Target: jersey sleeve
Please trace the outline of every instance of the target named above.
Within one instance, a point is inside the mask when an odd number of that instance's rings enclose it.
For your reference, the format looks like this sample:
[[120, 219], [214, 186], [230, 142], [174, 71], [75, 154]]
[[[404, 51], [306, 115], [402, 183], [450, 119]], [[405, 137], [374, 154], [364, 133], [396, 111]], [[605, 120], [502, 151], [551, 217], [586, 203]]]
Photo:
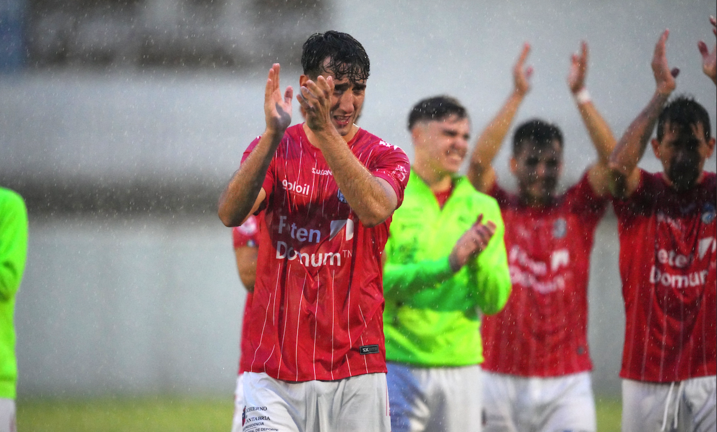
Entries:
[[399, 147], [390, 145], [381, 140], [379, 147], [377, 145], [378, 153], [372, 162], [370, 167], [367, 167], [373, 176], [386, 180], [391, 186], [396, 194], [397, 200], [397, 209], [402, 204], [404, 196], [404, 191], [408, 181], [410, 168], [410, 164], [406, 155]]
[[17, 291], [20, 285], [26, 262], [28, 239], [28, 222], [27, 211], [23, 199], [17, 194], [11, 191], [0, 189], [0, 301], [9, 300]]
[[[262, 186], [268, 196], [273, 191], [274, 183], [273, 166], [274, 168], [274, 158], [272, 158], [264, 180]], [[262, 136], [257, 136], [250, 144], [245, 151], [242, 157], [241, 163], [243, 164], [244, 162], [258, 144]]]
[[640, 176], [639, 183], [637, 188], [629, 197], [621, 198], [614, 197], [612, 201], [614, 209], [616, 214], [620, 220], [627, 220], [636, 215], [643, 214], [651, 207], [649, 204], [649, 195], [648, 191], [651, 189], [651, 185], [656, 177], [639, 168]]
[[[454, 276], [454, 273], [451, 268], [448, 257], [444, 257], [436, 260], [426, 260], [415, 262], [387, 262], [384, 268], [383, 283], [384, 281], [384, 295], [389, 299], [397, 301], [402, 301], [410, 299], [412, 295], [424, 289], [433, 288]], [[389, 236], [386, 246], [386, 253], [392, 256], [392, 248], [395, 248]]]
[[573, 213], [579, 215], [582, 221], [592, 227], [596, 225], [604, 214], [610, 199], [609, 195], [600, 196], [595, 193], [589, 182], [588, 173], [585, 172], [578, 183], [573, 186], [566, 192], [565, 197], [569, 204]]
[[234, 249], [246, 246], [255, 247], [258, 243], [258, 218], [252, 214], [241, 226], [232, 228], [233, 244]]
[[492, 221], [496, 226], [496, 230], [485, 249], [480, 253], [476, 259], [469, 261], [468, 266], [469, 278], [471, 285], [476, 287], [477, 303], [484, 314], [491, 315], [500, 312], [507, 302], [512, 288], [505, 244], [504, 240], [505, 228], [498, 203], [494, 200], [490, 200], [483, 210], [483, 224]]

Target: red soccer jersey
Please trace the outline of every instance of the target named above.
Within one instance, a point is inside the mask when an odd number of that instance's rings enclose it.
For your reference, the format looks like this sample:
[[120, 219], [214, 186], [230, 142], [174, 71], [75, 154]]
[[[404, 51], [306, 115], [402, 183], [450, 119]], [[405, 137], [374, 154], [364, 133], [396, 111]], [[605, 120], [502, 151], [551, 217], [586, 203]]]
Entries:
[[517, 196], [508, 194], [496, 185], [491, 192], [500, 205], [506, 229], [505, 240], [513, 289], [504, 309], [496, 315], [483, 317], [481, 326], [485, 359], [482, 368], [492, 372], [531, 377], [551, 377], [586, 371], [592, 369], [587, 340], [587, 327], [588, 317], [587, 294], [590, 255], [596, 227], [605, 210], [608, 200], [595, 195], [585, 174], [580, 181], [548, 207], [538, 208], [521, 205]]
[[662, 174], [652, 174], [641, 171], [640, 186], [626, 201], [614, 200], [614, 207], [619, 221], [620, 257], [620, 270], [626, 315], [625, 343], [623, 353], [621, 377], [640, 381], [659, 382], [671, 382], [716, 374], [717, 349], [716, 256], [716, 236], [715, 205], [717, 200], [716, 177], [714, 173], [705, 173], [703, 181], [689, 192], [677, 192], [665, 183]]
[[[363, 226], [337, 186], [330, 168], [319, 150], [309, 143], [301, 124], [287, 130], [270, 164], [263, 186], [267, 194], [262, 220], [256, 285], [248, 323], [253, 328], [249, 334], [248, 371], [266, 373], [273, 378], [290, 381], [335, 380], [362, 374], [386, 371], [382, 315], [384, 306], [381, 256], [389, 231], [390, 219], [372, 228]], [[404, 152], [360, 128], [348, 145], [355, 157], [375, 176], [386, 180], [394, 189], [400, 205], [408, 178], [409, 162]], [[258, 143], [258, 137], [244, 153], [244, 160]]]
[[[258, 247], [258, 236], [259, 230], [258, 219], [252, 215], [240, 226], [232, 228], [233, 242], [234, 249], [245, 246]], [[246, 361], [247, 362], [244, 352], [249, 349], [248, 338], [249, 340], [248, 332], [251, 331], [251, 327], [248, 323], [248, 312], [251, 306], [253, 296], [253, 292], [248, 292], [246, 298], [242, 322], [242, 331], [240, 345], [239, 375], [247, 369]]]

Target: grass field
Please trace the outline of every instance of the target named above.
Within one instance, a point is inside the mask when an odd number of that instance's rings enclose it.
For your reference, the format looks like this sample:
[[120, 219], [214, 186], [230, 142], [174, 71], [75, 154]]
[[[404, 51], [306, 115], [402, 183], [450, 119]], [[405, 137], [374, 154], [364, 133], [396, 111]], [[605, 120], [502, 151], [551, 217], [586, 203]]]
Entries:
[[[149, 397], [138, 399], [55, 400], [18, 400], [17, 405], [18, 432], [140, 432], [144, 431], [161, 432], [230, 432], [233, 409], [233, 402], [230, 397], [225, 400], [213, 399], [183, 399], [167, 397]], [[620, 432], [621, 405], [619, 401], [597, 398], [598, 432]]]

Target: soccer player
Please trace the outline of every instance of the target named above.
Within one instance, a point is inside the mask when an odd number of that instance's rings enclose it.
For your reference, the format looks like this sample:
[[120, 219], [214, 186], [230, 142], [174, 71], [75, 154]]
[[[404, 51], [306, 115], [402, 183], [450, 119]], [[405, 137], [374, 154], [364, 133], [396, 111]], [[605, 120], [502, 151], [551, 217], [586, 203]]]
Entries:
[[255, 282], [258, 251], [258, 234], [259, 230], [258, 219], [252, 215], [240, 226], [232, 228], [233, 245], [238, 272], [241, 281], [247, 291], [243, 316], [239, 366], [235, 395], [235, 407], [232, 426], [232, 432], [242, 432], [242, 417], [244, 404], [243, 387], [243, 375], [247, 367], [246, 363], [249, 357], [243, 354], [250, 350], [248, 332], [252, 330], [248, 322], [248, 312], [251, 306]]
[[16, 432], [16, 401], [17, 365], [15, 351], [15, 330], [13, 322], [16, 293], [20, 285], [26, 263], [28, 239], [28, 218], [25, 204], [21, 196], [10, 190], [0, 187], [0, 367], [0, 432]]
[[514, 90], [497, 115], [481, 134], [472, 155], [468, 175], [475, 188], [494, 197], [499, 203], [506, 228], [505, 239], [513, 291], [503, 311], [482, 321], [485, 360], [483, 394], [486, 419], [484, 431], [595, 431], [596, 424], [590, 372], [592, 366], [589, 354], [587, 336], [588, 311], [587, 298], [589, 260], [596, 227], [608, 203], [608, 158], [615, 144], [612, 132], [591, 101], [585, 86], [589, 48], [583, 42], [580, 53], [573, 55], [568, 77], [568, 85], [598, 156], [579, 181], [562, 194], [556, 192], [563, 164], [563, 137], [558, 127], [541, 120], [530, 120], [518, 126], [514, 133], [510, 170], [517, 179], [518, 194], [510, 194], [498, 185], [492, 164], [520, 104], [529, 90], [532, 68], [524, 66], [531, 47], [526, 43], [514, 68]]
[[384, 321], [392, 431], [479, 431], [481, 423], [480, 398], [482, 350], [479, 328], [481, 311], [487, 314], [496, 313], [504, 306], [511, 288], [503, 237], [504, 227], [496, 200], [475, 190], [467, 178], [456, 175], [467, 154], [470, 124], [466, 109], [454, 97], [438, 96], [419, 101], [409, 114], [408, 125], [415, 151], [415, 158], [402, 207], [395, 212], [385, 253], [384, 281], [386, 302]]
[[[715, 143], [707, 111], [690, 97], [679, 96], [667, 102], [676, 87], [677, 69], [670, 71], [664, 49], [669, 33], [665, 30], [655, 47], [652, 66], [656, 87], [653, 97], [628, 128], [612, 153], [610, 164], [614, 176], [612, 185], [620, 245], [620, 271], [626, 315], [625, 341], [621, 368], [623, 403], [622, 430], [626, 432], [677, 431], [714, 431], [716, 426], [717, 321], [716, 230], [717, 181], [714, 173], [703, 171], [705, 160], [713, 154]], [[663, 167], [662, 173], [649, 173], [636, 166], [646, 150], [648, 141]], [[656, 138], [649, 139], [657, 122]], [[711, 77], [715, 81], [713, 62]]]
[[355, 125], [364, 100], [370, 64], [363, 46], [348, 34], [332, 31], [312, 35], [303, 46], [299, 101], [306, 122], [290, 127], [293, 90], [289, 86], [282, 94], [279, 84], [280, 65], [274, 64], [267, 77], [264, 108], [267, 128], [245, 151], [243, 161], [220, 198], [219, 215], [226, 226], [240, 225], [249, 214], [262, 213], [255, 290], [247, 324], [253, 328], [249, 340], [249, 366], [244, 374], [245, 432], [255, 427], [286, 431], [353, 430], [388, 431], [390, 427], [382, 315], [384, 306], [381, 259], [393, 211], [401, 204], [410, 166], [404, 152]]

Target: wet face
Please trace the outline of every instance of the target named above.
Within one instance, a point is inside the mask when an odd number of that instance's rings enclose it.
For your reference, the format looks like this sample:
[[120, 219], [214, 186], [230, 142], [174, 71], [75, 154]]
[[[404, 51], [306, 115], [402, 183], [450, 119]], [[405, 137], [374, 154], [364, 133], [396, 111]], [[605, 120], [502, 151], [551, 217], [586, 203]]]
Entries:
[[[340, 135], [348, 139], [352, 138], [357, 129], [356, 123], [361, 113], [364, 101], [366, 89], [366, 80], [358, 81], [350, 81], [347, 76], [337, 79], [332, 71], [328, 71], [321, 74], [324, 78], [332, 77], [334, 84], [334, 91], [330, 98], [330, 102], [331, 110], [330, 114], [332, 123]], [[300, 82], [301, 86], [308, 79], [313, 79], [302, 75]], [[325, 63], [328, 64], [328, 58]]]
[[678, 191], [685, 191], [694, 187], [698, 182], [701, 176], [705, 160], [711, 156], [715, 143], [715, 139], [705, 140], [703, 127], [701, 123], [691, 125], [689, 129], [667, 122], [664, 126], [664, 134], [661, 141], [653, 140], [652, 145], [654, 153], [662, 163], [664, 173], [671, 186]]
[[439, 176], [455, 174], [460, 168], [467, 154], [470, 131], [470, 121], [466, 118], [460, 118], [454, 114], [440, 121], [423, 121], [416, 124], [411, 131], [416, 153], [416, 161], [429, 167]]
[[530, 205], [544, 205], [550, 202], [555, 194], [562, 167], [562, 150], [560, 144], [557, 140], [553, 140], [549, 145], [537, 146], [531, 142], [525, 143], [521, 146], [519, 152], [511, 158], [511, 170], [516, 177], [518, 183], [519, 193], [522, 201]]

